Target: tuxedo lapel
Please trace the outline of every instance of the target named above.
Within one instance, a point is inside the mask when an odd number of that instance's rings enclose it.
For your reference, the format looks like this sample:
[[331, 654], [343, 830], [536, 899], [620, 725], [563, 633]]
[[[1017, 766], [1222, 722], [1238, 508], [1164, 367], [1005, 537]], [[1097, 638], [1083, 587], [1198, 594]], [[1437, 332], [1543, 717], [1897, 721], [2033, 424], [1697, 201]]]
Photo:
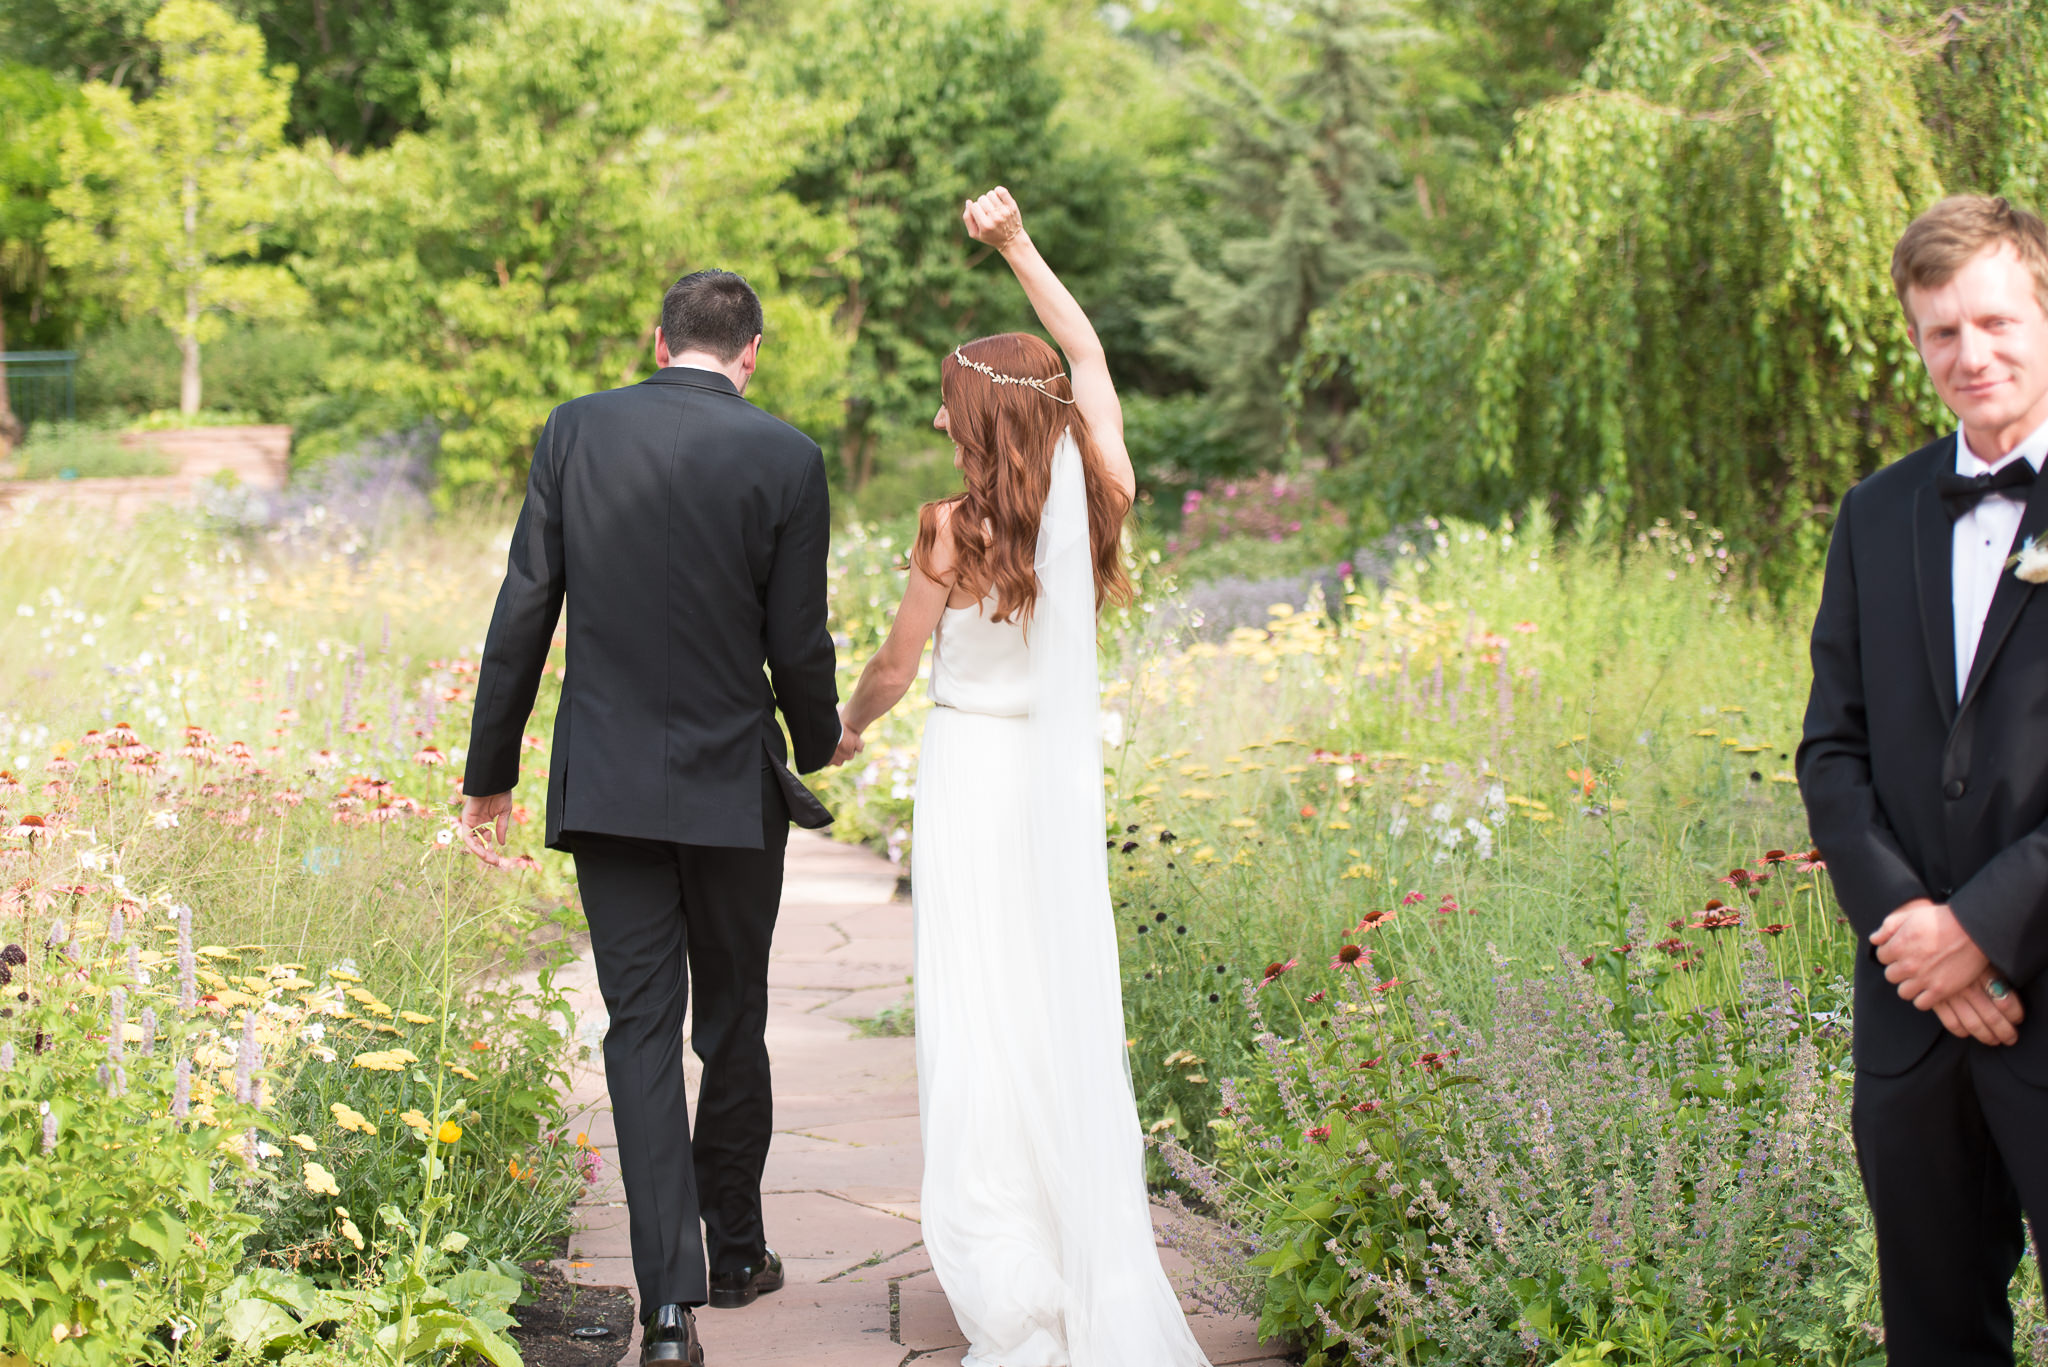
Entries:
[[[1978, 690], [2035, 586], [2020, 579], [2009, 568], [2002, 572], [1988, 610], [1961, 706], [1967, 706]], [[2048, 493], [2043, 493], [2043, 481], [2037, 481], [2030, 490], [2026, 509], [2011, 550], [2015, 551], [2028, 540], [2048, 530]]]
[[1956, 665], [1952, 579], [1953, 571], [1953, 526], [1931, 476], [1918, 489], [1914, 509], [1914, 554], [1925, 650], [1945, 728], [1952, 727], [1959, 709], [1955, 683]]

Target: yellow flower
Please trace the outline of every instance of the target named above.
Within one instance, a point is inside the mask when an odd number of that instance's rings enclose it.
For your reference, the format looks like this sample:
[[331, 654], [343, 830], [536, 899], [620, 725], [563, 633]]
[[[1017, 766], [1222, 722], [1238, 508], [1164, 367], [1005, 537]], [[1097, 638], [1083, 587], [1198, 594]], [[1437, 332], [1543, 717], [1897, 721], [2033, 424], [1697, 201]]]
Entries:
[[309, 1136], [302, 1134], [291, 1135], [289, 1141], [306, 1152], [310, 1153], [317, 1152], [316, 1142]]
[[398, 1116], [401, 1122], [424, 1136], [432, 1128], [431, 1124], [423, 1114], [417, 1110], [409, 1110]]
[[337, 968], [330, 968], [327, 972], [328, 977], [344, 982], [357, 983], [362, 981], [360, 975], [345, 969]]
[[1354, 863], [1339, 876], [1343, 880], [1368, 878], [1372, 876], [1373, 870], [1371, 865], [1364, 863]]
[[355, 1057], [352, 1062], [353, 1067], [376, 1071], [403, 1071], [404, 1065], [395, 1058], [391, 1052], [366, 1052]]
[[414, 1025], [422, 1025], [434, 1023], [436, 1017], [409, 1010], [399, 1012], [400, 1019]]
[[364, 1238], [352, 1219], [344, 1217], [341, 1223], [340, 1232], [356, 1249], [360, 1250], [364, 1248]]
[[334, 1196], [339, 1195], [339, 1189], [332, 1174], [320, 1163], [308, 1161], [304, 1167], [303, 1178], [307, 1190], [315, 1194]]
[[471, 1081], [480, 1081], [480, 1076], [465, 1067], [451, 1063], [446, 1065], [447, 1069], [459, 1076]]
[[451, 1120], [442, 1122], [437, 1132], [436, 1136], [442, 1144], [453, 1145], [461, 1138], [463, 1131], [459, 1125]]
[[330, 1110], [340, 1128], [346, 1131], [355, 1131], [374, 1137], [378, 1132], [376, 1126], [361, 1113], [341, 1102], [335, 1102], [330, 1106]]

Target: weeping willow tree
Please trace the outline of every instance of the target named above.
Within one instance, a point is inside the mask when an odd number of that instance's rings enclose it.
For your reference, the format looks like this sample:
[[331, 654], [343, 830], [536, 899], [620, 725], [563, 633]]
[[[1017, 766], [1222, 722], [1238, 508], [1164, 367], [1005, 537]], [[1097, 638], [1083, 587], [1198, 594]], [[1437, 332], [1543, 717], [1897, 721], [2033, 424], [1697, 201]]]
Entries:
[[1388, 275], [1360, 279], [1312, 325], [1298, 375], [1307, 383], [1347, 379], [1362, 395], [1354, 444], [1370, 444], [1373, 429], [1395, 444], [1358, 463], [1394, 517], [1424, 511], [1415, 498], [1434, 491], [1433, 509], [1492, 514], [1541, 497], [1569, 522], [1589, 495], [1622, 530], [1690, 510], [1787, 572], [1819, 551], [1834, 502], [1853, 480], [1922, 443], [1945, 419], [1901, 325], [1886, 273], [1892, 245], [1911, 218], [1949, 188], [1991, 189], [2042, 206], [2048, 137], [2038, 94], [2048, 17], [2024, 2], [1930, 13], [1852, 0], [1767, 0], [1711, 5], [1689, 0], [1626, 0], [1578, 90], [1526, 113], [1503, 159], [1491, 213], [1497, 244], [1478, 279], [1444, 284]]

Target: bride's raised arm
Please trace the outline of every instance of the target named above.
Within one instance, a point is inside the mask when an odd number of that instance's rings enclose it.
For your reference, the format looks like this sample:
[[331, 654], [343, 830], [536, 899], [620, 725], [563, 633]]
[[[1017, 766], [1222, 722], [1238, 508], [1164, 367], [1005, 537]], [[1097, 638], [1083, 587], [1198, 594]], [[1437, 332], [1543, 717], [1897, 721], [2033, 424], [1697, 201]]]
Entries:
[[1110, 473], [1127, 500], [1135, 498], [1135, 477], [1125, 443], [1121, 407], [1099, 338], [1082, 308], [1038, 251], [1023, 226], [1019, 208], [1007, 188], [999, 187], [965, 205], [962, 219], [971, 237], [998, 250], [1012, 269], [1038, 317], [1067, 360], [1075, 402]]

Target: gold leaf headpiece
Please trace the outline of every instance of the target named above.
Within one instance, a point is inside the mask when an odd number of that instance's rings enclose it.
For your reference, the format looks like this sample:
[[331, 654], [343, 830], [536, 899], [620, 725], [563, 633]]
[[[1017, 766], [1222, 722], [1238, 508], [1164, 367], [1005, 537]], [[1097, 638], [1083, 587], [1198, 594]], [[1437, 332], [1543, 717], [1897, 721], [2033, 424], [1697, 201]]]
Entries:
[[1072, 405], [1075, 400], [1058, 395], [1046, 387], [1053, 381], [1042, 377], [1031, 377], [1015, 376], [999, 373], [987, 365], [964, 356], [958, 347], [952, 355], [958, 363], [982, 374], [997, 385], [1014, 385], [1030, 387], [1062, 404]]

